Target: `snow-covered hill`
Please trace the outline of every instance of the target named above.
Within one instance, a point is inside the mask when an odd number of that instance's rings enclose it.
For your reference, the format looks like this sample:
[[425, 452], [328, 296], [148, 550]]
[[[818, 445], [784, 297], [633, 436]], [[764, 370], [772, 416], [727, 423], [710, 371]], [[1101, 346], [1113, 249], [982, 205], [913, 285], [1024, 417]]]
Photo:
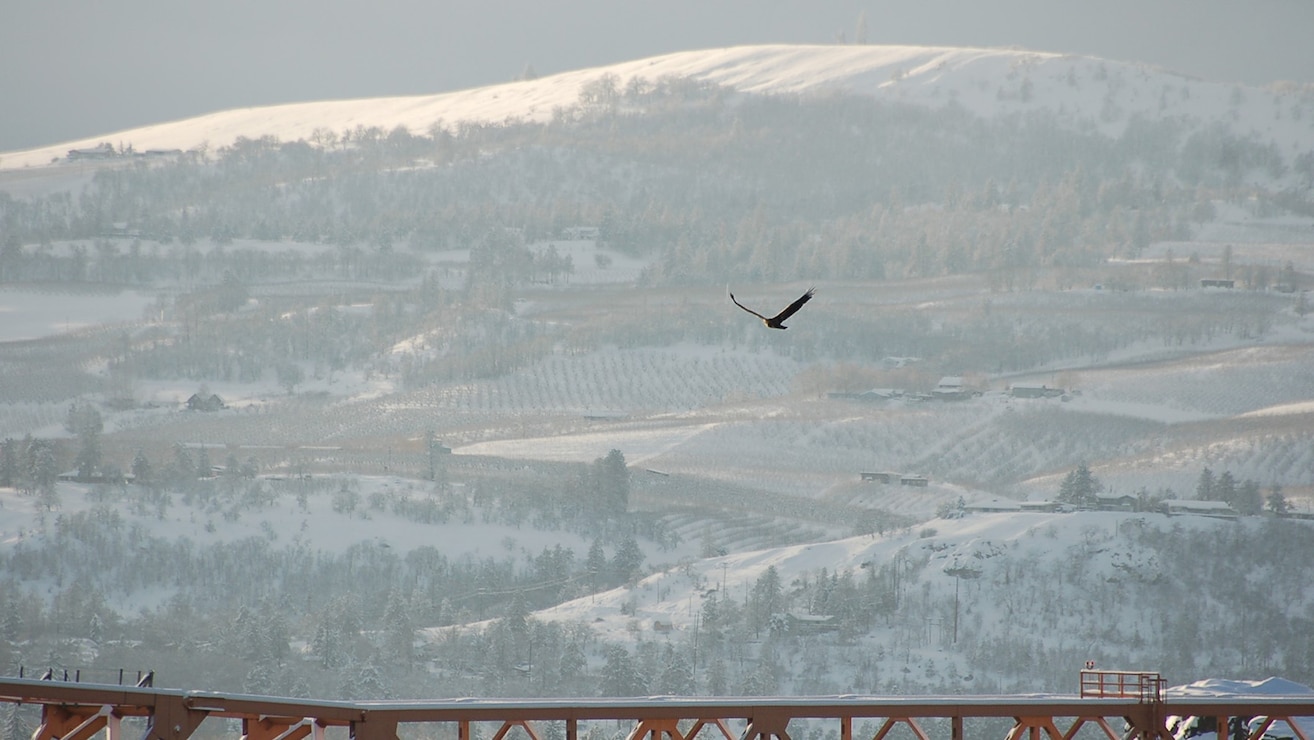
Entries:
[[1287, 161], [1314, 148], [1314, 93], [1307, 90], [1274, 91], [1198, 80], [1142, 65], [1088, 57], [1009, 49], [896, 46], [764, 45], [681, 52], [529, 80], [435, 95], [313, 102], [223, 111], [0, 156], [0, 167], [15, 168], [43, 165], [64, 158], [70, 149], [93, 147], [103, 142], [136, 150], [218, 148], [244, 137], [274, 136], [283, 141], [313, 140], [317, 131], [340, 133], [361, 127], [388, 130], [401, 126], [418, 133], [463, 122], [496, 123], [511, 119], [545, 121], [579, 104], [582, 91], [609, 79], [622, 100], [626, 86], [635, 79], [653, 83], [669, 77], [708, 82], [752, 94], [869, 94], [885, 100], [937, 107], [955, 104], [984, 117], [1045, 111], [1079, 129], [1120, 136], [1133, 119], [1178, 121], [1186, 132], [1217, 125], [1236, 135], [1270, 145]]
[[[1088, 658], [1104, 666], [1164, 669], [1170, 681], [1184, 679], [1183, 670], [1230, 670], [1220, 656], [1238, 648], [1231, 637], [1212, 643], [1213, 629], [1185, 633], [1181, 647], [1159, 620], [1177, 620], [1170, 611], [1146, 610], [1140, 597], [1158, 593], [1167, 605], [1180, 598], [1205, 598], [1190, 581], [1192, 571], [1207, 566], [1173, 550], [1183, 543], [1264, 536], [1264, 520], [1226, 521], [1207, 517], [1107, 512], [1075, 513], [979, 513], [953, 519], [937, 519], [903, 531], [745, 552], [685, 562], [626, 586], [576, 599], [534, 614], [541, 621], [584, 625], [603, 640], [638, 646], [646, 642], [693, 644], [708, 637], [706, 602], [716, 601], [713, 611], [759, 609], [763, 581], [774, 579], [783, 591], [787, 612], [774, 616], [770, 631], [805, 638], [793, 648], [762, 633], [762, 651], [779, 650], [782, 664], [791, 666], [780, 687], [787, 693], [866, 691], [926, 692], [966, 679], [975, 690], [1024, 691], [1042, 681], [1061, 682]], [[811, 614], [804, 595], [817, 596], [828, 572], [851, 584], [880, 583], [876, 591], [894, 595], [895, 611], [864, 634], [825, 638], [835, 626], [830, 611]], [[996, 649], [1012, 653], [1032, 674], [1021, 683], [976, 661]], [[1278, 595], [1254, 583], [1267, 607], [1297, 614], [1314, 595], [1303, 587]], [[1178, 687], [1185, 694], [1247, 690], [1236, 682]], [[442, 639], [452, 628], [430, 630], [430, 639]], [[1187, 645], [1195, 655], [1171, 655]], [[1216, 617], [1228, 623], [1238, 617], [1230, 613]], [[477, 623], [457, 629], [481, 628], [490, 623]], [[1252, 691], [1278, 691], [1272, 684]]]

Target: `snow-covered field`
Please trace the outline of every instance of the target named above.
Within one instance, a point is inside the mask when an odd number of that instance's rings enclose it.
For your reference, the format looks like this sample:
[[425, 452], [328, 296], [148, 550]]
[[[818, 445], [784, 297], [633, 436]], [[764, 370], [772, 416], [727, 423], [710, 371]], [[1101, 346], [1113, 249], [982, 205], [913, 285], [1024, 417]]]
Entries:
[[87, 329], [99, 329], [116, 324], [139, 323], [145, 318], [156, 298], [136, 290], [118, 291], [75, 291], [56, 288], [40, 290], [12, 285], [0, 286], [0, 342], [24, 341], [77, 332]]

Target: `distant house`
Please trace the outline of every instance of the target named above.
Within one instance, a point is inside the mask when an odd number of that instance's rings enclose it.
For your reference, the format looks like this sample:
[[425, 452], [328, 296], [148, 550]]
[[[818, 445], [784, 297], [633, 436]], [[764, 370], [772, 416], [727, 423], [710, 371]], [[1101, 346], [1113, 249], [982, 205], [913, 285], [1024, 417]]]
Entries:
[[938, 391], [951, 392], [963, 390], [965, 384], [963, 378], [959, 376], [946, 376], [941, 378], [937, 384], [936, 389]]
[[1045, 398], [1062, 396], [1064, 392], [1063, 389], [1052, 388], [1044, 384], [1038, 384], [1018, 383], [1010, 386], [1009, 391], [1011, 396], [1015, 398]]
[[862, 481], [871, 482], [878, 482], [884, 484], [890, 484], [901, 478], [900, 474], [891, 472], [862, 472], [860, 475]]
[[1171, 515], [1181, 515], [1190, 514], [1220, 518], [1235, 518], [1239, 515], [1228, 503], [1220, 501], [1213, 501], [1186, 499], [1178, 500], [1174, 499], [1163, 502], [1164, 513]]
[[845, 400], [869, 402], [882, 402], [896, 399], [904, 396], [904, 391], [900, 389], [888, 388], [877, 388], [859, 392], [839, 391], [827, 392], [827, 398], [831, 400]]
[[196, 393], [187, 399], [186, 404], [188, 411], [194, 411], [209, 412], [218, 411], [227, 407], [222, 400], [217, 394], [213, 394], [206, 396]]
[[988, 500], [968, 503], [963, 506], [964, 511], [984, 513], [995, 513], [1014, 512], [1021, 511], [1023, 507], [1018, 501], [1006, 499], [993, 498]]
[[797, 634], [803, 634], [829, 632], [837, 631], [840, 625], [834, 615], [823, 615], [803, 614], [789, 611], [785, 616], [786, 622], [789, 626], [791, 632]]
[[85, 148], [79, 148], [68, 150], [67, 157], [69, 161], [88, 159], [105, 159], [115, 157], [116, 153], [112, 145], [107, 142], [103, 142], [95, 147]]
[[1230, 289], [1234, 288], [1235, 282], [1233, 279], [1215, 279], [1205, 278], [1200, 280], [1200, 287], [1205, 288], [1219, 288]]
[[1020, 511], [1032, 513], [1049, 513], [1058, 511], [1060, 506], [1058, 502], [1044, 500], [1046, 501], [1025, 501], [1019, 502]]
[[599, 227], [593, 226], [574, 226], [563, 229], [563, 237], [570, 240], [597, 240], [600, 235]]
[[926, 476], [906, 475], [900, 477], [899, 480], [900, 485], [916, 487], [929, 487], [929, 480]]
[[971, 389], [967, 387], [962, 377], [954, 376], [947, 376], [942, 378], [932, 392], [932, 396], [939, 400], [959, 400], [968, 398], [973, 395]]
[[1133, 511], [1137, 504], [1137, 497], [1127, 494], [1115, 494], [1107, 492], [1096, 493], [1094, 499], [1095, 509], [1109, 511]]

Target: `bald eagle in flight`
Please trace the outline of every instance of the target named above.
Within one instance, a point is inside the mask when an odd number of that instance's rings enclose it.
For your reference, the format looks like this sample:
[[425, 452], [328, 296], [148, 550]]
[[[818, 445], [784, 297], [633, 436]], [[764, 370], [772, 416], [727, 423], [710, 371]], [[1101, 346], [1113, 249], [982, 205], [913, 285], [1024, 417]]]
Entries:
[[767, 317], [748, 308], [736, 300], [733, 293], [729, 294], [732, 301], [738, 307], [762, 320], [766, 327], [783, 330], [788, 328], [783, 323], [813, 297], [815, 288], [811, 288], [800, 297], [773, 317]]

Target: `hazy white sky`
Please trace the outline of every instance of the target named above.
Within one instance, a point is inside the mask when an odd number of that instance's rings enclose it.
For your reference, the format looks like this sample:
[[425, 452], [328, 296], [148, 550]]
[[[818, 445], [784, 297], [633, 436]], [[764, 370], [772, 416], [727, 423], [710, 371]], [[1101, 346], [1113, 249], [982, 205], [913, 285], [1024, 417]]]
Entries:
[[1282, 79], [1314, 83], [1314, 0], [660, 0], [188, 0], [117, 0], [13, 0], [5, 3], [0, 30], [0, 151], [27, 148], [226, 109], [310, 100], [435, 93], [508, 81], [530, 66], [541, 75], [683, 50], [757, 43], [834, 43], [842, 32], [852, 42], [859, 14], [866, 13], [869, 43], [1010, 46], [1146, 62], [1205, 79], [1260, 84]]

